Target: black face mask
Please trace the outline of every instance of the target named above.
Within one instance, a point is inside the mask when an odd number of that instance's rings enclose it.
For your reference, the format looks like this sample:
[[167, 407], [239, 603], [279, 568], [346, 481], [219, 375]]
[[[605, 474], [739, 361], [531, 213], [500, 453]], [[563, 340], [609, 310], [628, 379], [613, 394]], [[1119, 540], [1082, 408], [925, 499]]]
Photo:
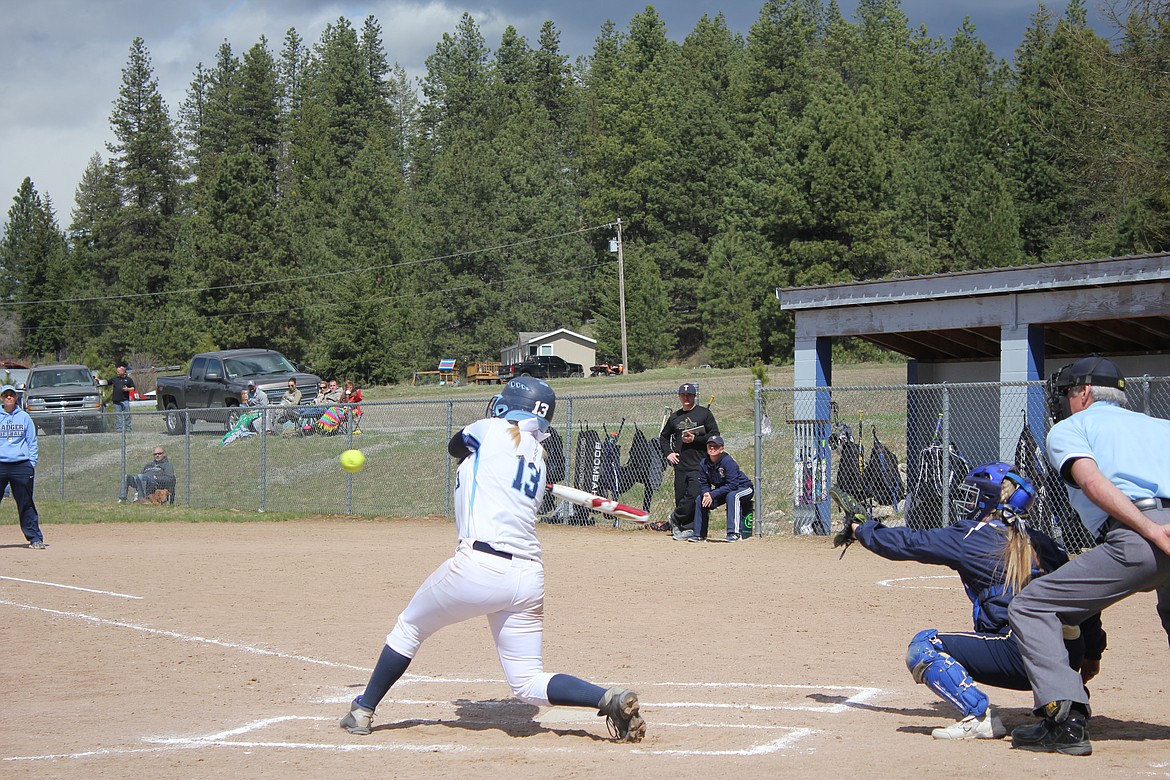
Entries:
[[[1125, 382], [1114, 365], [1098, 355], [1092, 355], [1087, 358], [1064, 366], [1052, 375], [1046, 385], [1048, 408], [1054, 422], [1059, 422], [1070, 417], [1072, 413], [1068, 397], [1070, 390], [1088, 385], [1115, 388], [1124, 390]], [[1081, 370], [1073, 372], [1078, 365]]]
[[1052, 374], [1046, 385], [1046, 390], [1048, 410], [1054, 424], [1070, 417], [1072, 413], [1068, 398], [1068, 392], [1073, 386], [1073, 378], [1071, 374], [1072, 364], [1068, 364]]

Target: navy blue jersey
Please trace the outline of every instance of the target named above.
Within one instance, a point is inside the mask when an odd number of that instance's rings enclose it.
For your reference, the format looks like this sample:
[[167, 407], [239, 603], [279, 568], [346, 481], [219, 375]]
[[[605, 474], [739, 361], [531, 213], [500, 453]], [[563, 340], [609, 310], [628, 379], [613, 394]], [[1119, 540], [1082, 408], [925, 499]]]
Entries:
[[[998, 520], [987, 522], [964, 520], [942, 528], [920, 530], [903, 527], [887, 527], [878, 522], [866, 522], [856, 529], [856, 539], [867, 549], [889, 560], [909, 560], [946, 566], [958, 572], [968, 597], [972, 601], [974, 630], [982, 633], [1003, 634], [1009, 631], [1008, 606], [1013, 595], [1005, 586], [1003, 553], [1007, 531]], [[1049, 536], [1033, 529], [1028, 529], [1039, 563], [1039, 569], [1033, 568], [1033, 578], [1053, 570], [1068, 561], [1067, 553]]]
[[724, 451], [714, 463], [708, 457], [704, 457], [699, 466], [700, 483], [702, 492], [710, 492], [713, 500], [717, 500], [739, 490], [753, 488], [753, 484], [751, 480], [740, 468], [734, 459]]

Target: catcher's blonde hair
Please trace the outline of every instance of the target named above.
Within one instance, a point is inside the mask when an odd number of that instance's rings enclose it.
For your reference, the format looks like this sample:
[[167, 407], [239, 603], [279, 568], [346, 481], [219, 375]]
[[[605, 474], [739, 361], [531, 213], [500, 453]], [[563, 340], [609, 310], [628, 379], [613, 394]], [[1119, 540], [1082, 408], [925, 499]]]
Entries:
[[[1004, 522], [1005, 528], [1006, 540], [1001, 557], [1003, 568], [1005, 585], [1014, 593], [1018, 594], [1031, 580], [1033, 568], [1039, 562], [1022, 519], [1018, 517], [1013, 522]], [[1006, 477], [1001, 484], [1000, 504], [1005, 505], [1017, 488], [1016, 484]], [[1003, 517], [1002, 510], [998, 509], [994, 512], [1002, 521]]]

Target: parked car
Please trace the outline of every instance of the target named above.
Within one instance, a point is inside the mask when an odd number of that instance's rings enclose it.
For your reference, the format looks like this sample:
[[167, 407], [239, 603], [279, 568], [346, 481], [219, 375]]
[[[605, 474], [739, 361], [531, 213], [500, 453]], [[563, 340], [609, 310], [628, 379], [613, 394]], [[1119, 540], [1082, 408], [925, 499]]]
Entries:
[[529, 357], [522, 362], [501, 367], [499, 375], [500, 382], [505, 382], [513, 378], [525, 375], [543, 379], [554, 378], [584, 377], [584, 367], [580, 364], [566, 362], [563, 358], [553, 355], [537, 355]]
[[236, 349], [194, 355], [186, 374], [177, 376], [159, 376], [155, 383], [156, 408], [165, 412], [165, 427], [168, 434], [179, 435], [185, 433], [188, 421], [209, 420], [230, 425], [249, 381], [254, 381], [268, 396], [271, 404], [276, 405], [287, 387], [288, 379], [293, 378], [302, 394], [302, 404], [311, 405], [321, 379], [313, 374], [301, 371], [279, 352], [263, 349]]
[[100, 387], [107, 383], [97, 379], [87, 366], [72, 364], [36, 366], [29, 370], [26, 379], [14, 386], [21, 395], [20, 404], [28, 413], [39, 430], [49, 433], [59, 430], [63, 424], [66, 429], [105, 432], [105, 418], [103, 414], [103, 402]]

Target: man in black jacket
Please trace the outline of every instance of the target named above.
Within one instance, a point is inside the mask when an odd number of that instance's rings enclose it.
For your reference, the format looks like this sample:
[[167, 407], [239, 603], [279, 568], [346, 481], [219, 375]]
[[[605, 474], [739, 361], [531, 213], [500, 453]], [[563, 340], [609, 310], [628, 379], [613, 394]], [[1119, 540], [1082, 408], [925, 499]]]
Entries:
[[685, 383], [679, 387], [678, 394], [681, 407], [669, 416], [660, 434], [659, 443], [667, 461], [675, 468], [675, 494], [676, 506], [669, 519], [673, 539], [684, 540], [694, 536], [694, 519], [696, 500], [701, 493], [699, 470], [702, 460], [706, 455], [706, 444], [709, 438], [720, 434], [718, 425], [710, 409], [696, 406], [698, 387], [692, 383]]
[[127, 373], [127, 365], [119, 364], [116, 368], [116, 376], [110, 381], [111, 391], [111, 401], [115, 409], [115, 432], [122, 432], [124, 428], [127, 433], [131, 431], [130, 402], [130, 390], [137, 390], [134, 381]]

